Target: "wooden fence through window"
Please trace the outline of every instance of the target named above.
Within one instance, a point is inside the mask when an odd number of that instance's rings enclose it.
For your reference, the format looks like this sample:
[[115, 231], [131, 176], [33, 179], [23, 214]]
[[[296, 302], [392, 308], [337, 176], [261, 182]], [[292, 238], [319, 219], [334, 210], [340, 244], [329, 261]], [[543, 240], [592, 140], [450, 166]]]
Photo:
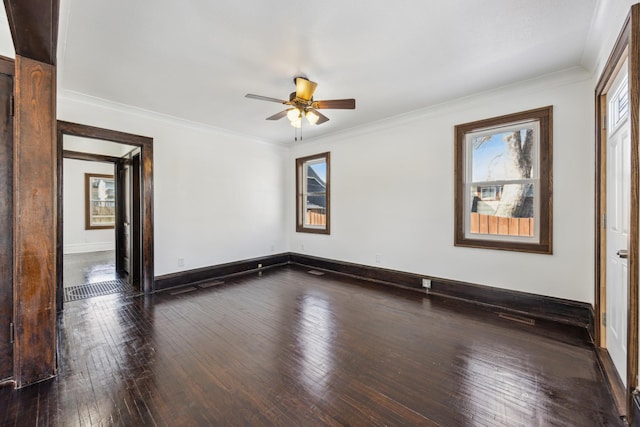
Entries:
[[519, 236], [525, 236], [530, 237], [534, 235], [534, 218], [514, 218], [500, 217], [475, 213], [470, 213], [470, 232], [476, 234], [502, 235]]
[[306, 224], [309, 225], [317, 225], [326, 226], [326, 214], [322, 214], [314, 212], [308, 211], [306, 213]]

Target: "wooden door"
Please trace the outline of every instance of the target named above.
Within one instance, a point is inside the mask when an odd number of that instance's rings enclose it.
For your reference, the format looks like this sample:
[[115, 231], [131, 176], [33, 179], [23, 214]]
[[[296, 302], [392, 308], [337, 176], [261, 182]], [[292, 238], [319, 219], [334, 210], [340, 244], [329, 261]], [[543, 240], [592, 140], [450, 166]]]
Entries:
[[128, 227], [128, 214], [126, 209], [127, 205], [126, 199], [128, 191], [126, 191], [127, 183], [126, 177], [127, 173], [126, 167], [123, 160], [115, 162], [115, 177], [116, 199], [115, 239], [115, 258], [116, 272], [119, 277], [129, 276], [130, 272], [128, 258]]
[[13, 77], [6, 74], [0, 74], [0, 381], [8, 379], [13, 376], [13, 346], [10, 327], [13, 317], [13, 121], [11, 115], [11, 99], [13, 91]]
[[142, 265], [141, 258], [142, 254], [141, 250], [142, 246], [141, 223], [142, 219], [141, 204], [141, 156], [139, 151], [132, 156], [129, 179], [130, 179], [130, 187], [131, 191], [129, 200], [131, 208], [129, 233], [130, 241], [130, 270], [131, 274], [130, 278], [130, 282], [133, 287], [140, 290], [144, 290], [141, 281], [141, 271]]

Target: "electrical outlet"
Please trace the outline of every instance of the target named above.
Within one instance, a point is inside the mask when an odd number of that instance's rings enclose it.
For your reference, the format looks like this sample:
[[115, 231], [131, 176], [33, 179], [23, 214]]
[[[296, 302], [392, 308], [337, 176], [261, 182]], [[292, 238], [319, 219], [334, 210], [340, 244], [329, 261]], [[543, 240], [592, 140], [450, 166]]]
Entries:
[[422, 281], [422, 287], [428, 289], [432, 288], [431, 287], [431, 280], [429, 279], [423, 278]]
[[376, 254], [375, 257], [375, 262], [378, 264], [382, 263], [381, 262], [381, 256], [380, 254]]
[[184, 258], [180, 257], [178, 257], [177, 260], [177, 266], [180, 267], [184, 266], [185, 265], [185, 261]]
[[304, 251], [304, 244], [301, 244], [300, 247], [301, 251]]

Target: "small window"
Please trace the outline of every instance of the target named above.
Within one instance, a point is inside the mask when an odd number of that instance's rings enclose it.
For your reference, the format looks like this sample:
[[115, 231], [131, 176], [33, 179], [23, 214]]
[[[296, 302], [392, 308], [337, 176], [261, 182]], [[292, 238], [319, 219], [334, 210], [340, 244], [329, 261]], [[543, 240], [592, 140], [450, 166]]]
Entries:
[[479, 192], [480, 200], [485, 201], [490, 201], [497, 200], [497, 196], [502, 188], [502, 186], [485, 186], [483, 187], [478, 187], [480, 191]]
[[330, 234], [330, 152], [296, 159], [296, 213], [297, 222], [296, 231], [313, 233]]
[[609, 108], [610, 113], [609, 134], [613, 133], [628, 116], [629, 108], [629, 98], [628, 79], [625, 75], [623, 79], [623, 84], [621, 84], [615, 93], [611, 98]]
[[456, 126], [456, 146], [455, 245], [551, 254], [552, 206], [551, 201], [552, 107], [538, 109]]
[[107, 229], [114, 228], [115, 224], [115, 184], [113, 175], [95, 174], [85, 173], [85, 229], [89, 230], [98, 229]]

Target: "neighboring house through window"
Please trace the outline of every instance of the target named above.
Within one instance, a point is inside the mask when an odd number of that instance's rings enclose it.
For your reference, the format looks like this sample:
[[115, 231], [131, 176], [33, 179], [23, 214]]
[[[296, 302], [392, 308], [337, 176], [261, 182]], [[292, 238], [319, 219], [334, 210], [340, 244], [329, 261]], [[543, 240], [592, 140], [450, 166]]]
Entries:
[[552, 106], [456, 126], [456, 146], [455, 245], [541, 253], [551, 253], [552, 206], [551, 202], [552, 168]]
[[296, 159], [296, 231], [313, 233], [330, 234], [330, 154], [328, 152]]

